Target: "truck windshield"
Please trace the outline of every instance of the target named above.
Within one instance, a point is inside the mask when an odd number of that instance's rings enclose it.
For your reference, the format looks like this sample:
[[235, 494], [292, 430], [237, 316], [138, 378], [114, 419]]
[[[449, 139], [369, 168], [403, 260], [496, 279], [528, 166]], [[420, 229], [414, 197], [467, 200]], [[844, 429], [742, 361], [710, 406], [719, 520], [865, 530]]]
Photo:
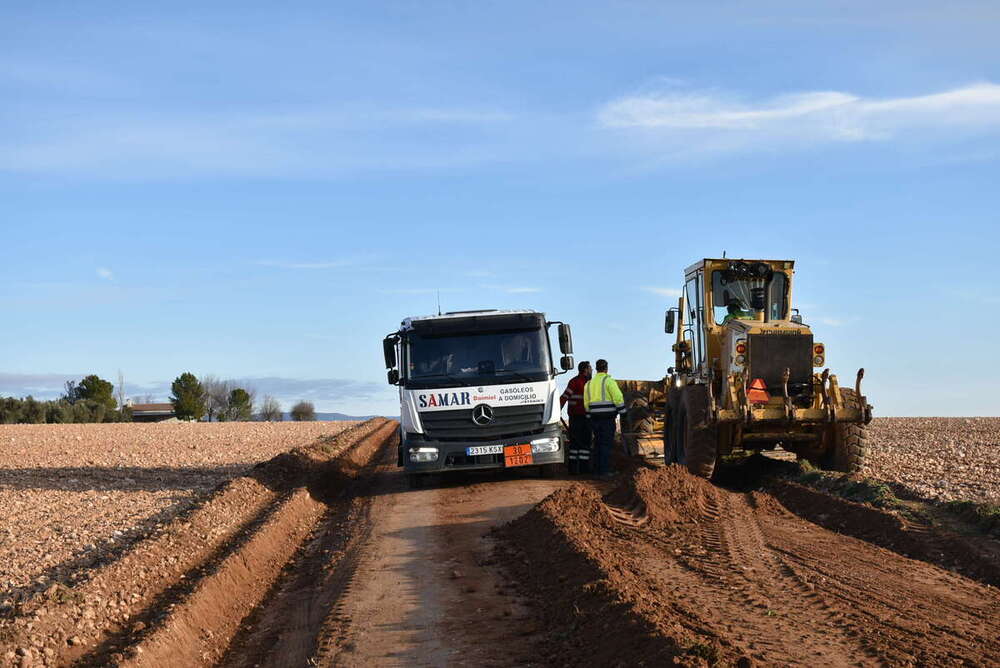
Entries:
[[720, 325], [732, 319], [753, 319], [753, 312], [751, 308], [751, 287], [768, 287], [769, 320], [785, 319], [787, 311], [787, 276], [782, 272], [775, 272], [769, 286], [764, 286], [764, 281], [757, 279], [743, 279], [727, 281], [723, 271], [713, 271], [712, 296], [715, 324]]
[[482, 332], [440, 335], [411, 333], [407, 336], [406, 355], [407, 384], [444, 385], [452, 383], [465, 385], [508, 382], [514, 380], [527, 381], [546, 380], [550, 372], [547, 339], [543, 330], [526, 329], [498, 332]]

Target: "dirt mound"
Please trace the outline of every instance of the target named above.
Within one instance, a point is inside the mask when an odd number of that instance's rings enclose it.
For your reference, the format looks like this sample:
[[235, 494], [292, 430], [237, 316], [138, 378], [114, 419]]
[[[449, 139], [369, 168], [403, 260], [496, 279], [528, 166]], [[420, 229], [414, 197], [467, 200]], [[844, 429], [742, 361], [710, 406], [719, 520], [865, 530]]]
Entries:
[[[519, 587], [542, 607], [540, 618], [554, 631], [549, 654], [542, 658], [555, 665], [668, 665], [685, 652], [677, 640], [661, 632], [657, 625], [634, 608], [629, 595], [634, 585], [620, 566], [622, 559], [618, 551], [622, 544], [615, 534], [617, 524], [608, 513], [599, 493], [590, 486], [575, 485], [554, 493], [523, 516], [499, 530], [499, 561], [516, 573]], [[696, 666], [698, 661], [681, 662]]]
[[[807, 498], [806, 491], [789, 488], [777, 496], [764, 492], [741, 493], [718, 488], [676, 467], [635, 472], [623, 485], [602, 498], [595, 490], [580, 484], [556, 493], [499, 532], [513, 576], [540, 609], [553, 650], [546, 658], [552, 664], [645, 665], [670, 664], [890, 665], [995, 664], [1000, 658], [999, 596], [997, 590], [933, 565], [901, 556], [902, 544], [884, 541], [890, 550], [877, 546], [877, 537], [907, 536], [899, 518], [825, 495]], [[938, 539], [913, 533], [908, 548], [932, 550]], [[830, 517], [829, 530], [796, 514]], [[647, 521], [634, 521], [640, 508]], [[865, 541], [841, 532], [854, 531]]]
[[274, 490], [283, 491], [302, 486], [327, 491], [335, 487], [338, 479], [356, 477], [360, 464], [344, 457], [338, 457], [344, 449], [344, 444], [357, 442], [383, 427], [389, 421], [384, 418], [375, 418], [354, 426], [333, 437], [319, 440], [307, 446], [295, 448], [256, 465], [249, 475]]
[[642, 468], [636, 470], [618, 487], [605, 497], [606, 503], [618, 506], [628, 506], [638, 500], [644, 505], [653, 525], [659, 528], [668, 528], [696, 523], [704, 518], [705, 511], [718, 496], [719, 490], [707, 480], [691, 475], [684, 467], [672, 465], [654, 470]]

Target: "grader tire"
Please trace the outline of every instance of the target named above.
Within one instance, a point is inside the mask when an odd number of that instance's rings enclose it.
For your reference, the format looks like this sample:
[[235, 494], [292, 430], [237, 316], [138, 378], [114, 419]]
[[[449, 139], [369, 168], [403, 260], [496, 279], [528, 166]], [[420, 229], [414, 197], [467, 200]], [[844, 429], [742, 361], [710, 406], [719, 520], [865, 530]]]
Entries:
[[676, 389], [672, 389], [667, 395], [666, 406], [664, 416], [662, 437], [663, 445], [663, 455], [666, 464], [678, 463], [676, 458], [678, 434], [678, 425], [680, 418], [680, 408], [679, 393]]
[[692, 385], [684, 388], [676, 441], [675, 462], [685, 465], [691, 474], [707, 479], [711, 478], [716, 464], [718, 447], [718, 425], [709, 422], [709, 403], [707, 389], [701, 385]]
[[[823, 468], [830, 470], [852, 474], [860, 473], [864, 467], [869, 448], [866, 425], [857, 423], [839, 423], [831, 427], [832, 434], [831, 447], [826, 454], [823, 461]], [[845, 404], [859, 404], [855, 391], [841, 388], [841, 394]]]

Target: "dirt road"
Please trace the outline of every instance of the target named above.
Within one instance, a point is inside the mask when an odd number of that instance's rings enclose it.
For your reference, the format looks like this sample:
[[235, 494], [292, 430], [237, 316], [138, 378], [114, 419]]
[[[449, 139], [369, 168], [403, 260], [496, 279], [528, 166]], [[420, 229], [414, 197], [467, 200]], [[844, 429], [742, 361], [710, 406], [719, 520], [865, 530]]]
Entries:
[[945, 536], [892, 515], [785, 482], [752, 492], [725, 490], [675, 468], [636, 471], [611, 489], [586, 480], [539, 478], [533, 470], [448, 478], [429, 488], [409, 490], [395, 465], [396, 423], [378, 418], [343, 432], [338, 438], [281, 455], [219, 489], [209, 501], [71, 587], [55, 586], [0, 615], [0, 658], [13, 665], [245, 666], [682, 665], [1000, 665], [1000, 573], [997, 542], [974, 536]]
[[433, 487], [411, 491], [396, 467], [394, 449], [387, 449], [379, 462], [341, 499], [336, 501], [299, 560], [260, 612], [245, 625], [224, 663], [228, 665], [295, 666], [307, 665], [366, 666], [505, 666], [539, 661], [532, 643], [526, 640], [541, 629], [496, 565], [491, 529], [519, 516], [554, 491], [572, 482], [539, 478], [534, 471], [493, 474], [467, 474], [441, 480]]

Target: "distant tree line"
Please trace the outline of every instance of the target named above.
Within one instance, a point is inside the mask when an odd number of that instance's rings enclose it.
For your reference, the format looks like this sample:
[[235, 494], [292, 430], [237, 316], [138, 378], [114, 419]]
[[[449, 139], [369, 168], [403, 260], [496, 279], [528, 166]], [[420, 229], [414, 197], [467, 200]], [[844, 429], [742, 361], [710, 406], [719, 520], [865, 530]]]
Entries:
[[67, 381], [63, 396], [55, 400], [36, 400], [30, 395], [24, 398], [0, 398], [0, 423], [6, 424], [25, 423], [31, 424], [52, 423], [76, 423], [127, 422], [132, 420], [131, 409], [127, 406], [120, 406], [116, 399], [113, 384], [95, 375], [89, 375], [78, 381]]
[[[70, 423], [125, 422], [132, 420], [132, 408], [126, 404], [124, 392], [124, 379], [120, 371], [118, 389], [110, 382], [92, 374], [78, 381], [67, 381], [64, 396], [54, 400], [37, 400], [30, 396], [23, 398], [0, 398], [0, 423]], [[244, 387], [232, 380], [223, 380], [211, 375], [200, 379], [190, 372], [184, 372], [172, 382], [170, 401], [178, 419], [198, 421], [283, 421], [283, 412], [280, 404], [273, 396], [265, 395], [258, 404], [256, 388]], [[292, 407], [290, 414], [292, 421], [311, 421], [316, 419], [313, 404], [301, 400]], [[144, 399], [144, 403], [152, 403], [153, 399], [147, 395]]]
[[[200, 379], [189, 371], [177, 377], [171, 385], [172, 394], [170, 398], [178, 418], [192, 420], [221, 421], [282, 421], [284, 416], [281, 404], [272, 396], [266, 395], [258, 402], [256, 389], [251, 386], [241, 386], [238, 381], [221, 379], [213, 375], [207, 375]], [[314, 406], [308, 401], [300, 401], [293, 406], [289, 414], [292, 421], [312, 421], [316, 420]]]

